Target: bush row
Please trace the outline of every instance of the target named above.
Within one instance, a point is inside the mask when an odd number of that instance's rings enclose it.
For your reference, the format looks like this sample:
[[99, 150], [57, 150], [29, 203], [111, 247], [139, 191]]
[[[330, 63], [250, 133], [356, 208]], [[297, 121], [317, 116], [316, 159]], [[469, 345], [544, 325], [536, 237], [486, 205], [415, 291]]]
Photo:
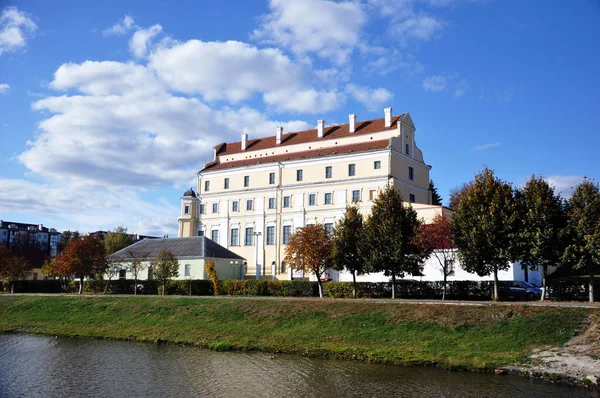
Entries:
[[[302, 281], [242, 280], [225, 280], [219, 282], [219, 295], [255, 296], [296, 297], [318, 297], [318, 282]], [[162, 293], [162, 284], [156, 281], [113, 280], [109, 281], [95, 280], [84, 281], [84, 292], [102, 294], [106, 290], [106, 294], [134, 294], [136, 288], [138, 294], [153, 295]], [[489, 281], [452, 281], [447, 283], [446, 299], [455, 300], [489, 300], [492, 296], [493, 284]], [[396, 297], [410, 299], [441, 299], [443, 291], [443, 282], [407, 281], [399, 280], [396, 284]], [[575, 280], [555, 280], [548, 287], [548, 297], [560, 301], [588, 301], [588, 288], [587, 281]], [[70, 281], [65, 290], [59, 280], [15, 281], [15, 293], [77, 293], [79, 285], [79, 281]], [[170, 295], [182, 295], [205, 296], [214, 294], [212, 282], [206, 280], [176, 280], [168, 283], [166, 291]], [[359, 282], [357, 286], [357, 298], [391, 298], [391, 284], [384, 282]], [[335, 298], [352, 298], [353, 286], [352, 282], [328, 282], [323, 284], [325, 296]], [[4, 280], [0, 286], [0, 291], [10, 292], [10, 283]]]

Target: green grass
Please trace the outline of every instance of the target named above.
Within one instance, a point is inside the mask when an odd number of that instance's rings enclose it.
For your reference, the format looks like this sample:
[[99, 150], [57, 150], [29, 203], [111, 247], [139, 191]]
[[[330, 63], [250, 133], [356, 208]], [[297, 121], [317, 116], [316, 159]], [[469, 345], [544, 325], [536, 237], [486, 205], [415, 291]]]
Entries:
[[488, 369], [524, 360], [532, 348], [545, 345], [554, 346], [562, 345], [578, 332], [583, 322], [595, 310], [547, 307], [419, 305], [391, 303], [364, 303], [320, 301], [253, 300], [145, 297], [67, 297], [9, 296], [0, 296], [0, 332], [17, 332], [172, 343], [201, 346], [219, 351], [234, 350], [257, 350], [315, 356], [321, 356], [409, 365], [439, 365], [447, 368]]

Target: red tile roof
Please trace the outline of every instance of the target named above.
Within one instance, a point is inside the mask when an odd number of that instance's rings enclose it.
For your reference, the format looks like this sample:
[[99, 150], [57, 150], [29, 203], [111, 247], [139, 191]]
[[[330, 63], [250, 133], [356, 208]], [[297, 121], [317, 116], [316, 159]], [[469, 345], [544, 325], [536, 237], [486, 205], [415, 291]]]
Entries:
[[[283, 135], [281, 145], [276, 145], [276, 135], [248, 141], [246, 151], [262, 150], [270, 148], [330, 139], [337, 139], [356, 134], [365, 134], [389, 130], [397, 128], [397, 122], [405, 117], [406, 113], [401, 115], [392, 117], [392, 122], [390, 127], [385, 127], [385, 123], [384, 118], [377, 119], [359, 122], [356, 123], [356, 131], [352, 134], [349, 133], [349, 124], [340, 125], [325, 127], [323, 137], [319, 138], [317, 134], [317, 129], [313, 129], [299, 132], [291, 132]], [[217, 156], [234, 154], [242, 152], [241, 147], [241, 142], [235, 142], [231, 143], [223, 143], [216, 146]]]
[[325, 157], [343, 155], [354, 153], [360, 153], [384, 149], [388, 147], [389, 143], [389, 139], [383, 139], [385, 140], [371, 141], [343, 146], [324, 148], [299, 152], [281, 154], [277, 155], [232, 161], [221, 163], [214, 161], [207, 164], [201, 172], [206, 171], [213, 171], [240, 167], [244, 167], [276, 162]]

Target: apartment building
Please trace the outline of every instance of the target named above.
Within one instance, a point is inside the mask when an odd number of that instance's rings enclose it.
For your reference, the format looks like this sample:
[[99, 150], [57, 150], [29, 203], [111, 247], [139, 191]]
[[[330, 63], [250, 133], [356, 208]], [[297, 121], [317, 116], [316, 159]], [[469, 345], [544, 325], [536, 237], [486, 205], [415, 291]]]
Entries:
[[331, 231], [349, 203], [358, 203], [361, 213], [368, 213], [379, 190], [390, 182], [396, 187], [406, 202], [421, 204], [428, 217], [431, 212], [431, 195], [428, 189], [430, 166], [424, 162], [423, 155], [415, 141], [416, 129], [409, 114], [392, 115], [392, 108], [385, 108], [383, 118], [358, 122], [355, 114], [350, 114], [348, 124], [327, 126], [324, 120], [318, 120], [316, 129], [287, 133], [279, 126], [273, 136], [251, 139], [243, 133], [240, 142], [218, 144], [214, 149], [214, 159], [197, 173], [197, 188], [186, 191], [181, 200], [181, 214], [179, 220], [179, 237], [206, 236], [247, 260], [247, 275], [287, 279], [305, 276], [293, 274], [283, 262], [285, 247], [291, 234], [298, 228], [319, 222]]

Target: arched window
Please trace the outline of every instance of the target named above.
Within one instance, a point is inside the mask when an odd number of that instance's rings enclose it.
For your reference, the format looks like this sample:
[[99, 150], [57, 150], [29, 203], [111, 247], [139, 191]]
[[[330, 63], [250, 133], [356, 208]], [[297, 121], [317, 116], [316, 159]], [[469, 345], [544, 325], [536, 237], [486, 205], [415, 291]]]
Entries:
[[285, 262], [282, 261], [281, 264], [281, 273], [285, 273], [286, 271], [286, 266]]

